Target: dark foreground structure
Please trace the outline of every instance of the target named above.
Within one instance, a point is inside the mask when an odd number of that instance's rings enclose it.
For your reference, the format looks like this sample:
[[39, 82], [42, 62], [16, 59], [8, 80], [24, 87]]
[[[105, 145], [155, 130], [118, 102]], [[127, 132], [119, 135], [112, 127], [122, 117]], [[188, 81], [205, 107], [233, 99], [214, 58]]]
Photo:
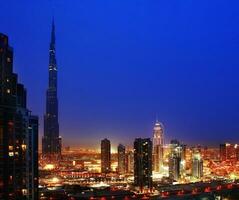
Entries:
[[26, 90], [22, 84], [18, 83], [18, 78], [17, 74], [13, 73], [13, 51], [8, 42], [8, 37], [5, 35], [0, 33], [0, 199], [8, 200], [23, 199], [38, 199], [38, 119], [36, 116], [32, 116], [30, 111], [27, 108], [27, 103]]

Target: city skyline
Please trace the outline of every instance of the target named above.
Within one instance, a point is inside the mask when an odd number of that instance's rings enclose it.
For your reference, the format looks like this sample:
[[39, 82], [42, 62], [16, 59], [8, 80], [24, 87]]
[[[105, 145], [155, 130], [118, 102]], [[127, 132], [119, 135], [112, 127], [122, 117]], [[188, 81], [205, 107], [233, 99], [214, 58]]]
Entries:
[[[206, 24], [201, 26], [199, 19], [191, 12], [200, 10], [195, 3], [183, 3], [170, 6], [166, 2], [161, 5], [169, 10], [169, 14], [163, 11], [159, 15], [150, 3], [131, 3], [124, 7], [125, 3], [106, 3], [110, 8], [104, 7], [104, 14], [97, 10], [103, 6], [99, 3], [94, 3], [88, 13], [83, 9], [89, 4], [85, 2], [70, 4], [60, 2], [55, 5], [54, 13], [57, 26], [57, 41], [58, 58], [61, 69], [59, 73], [60, 85], [60, 128], [64, 146], [84, 146], [86, 142], [91, 147], [100, 147], [99, 141], [107, 136], [115, 146], [119, 143], [126, 145], [132, 144], [135, 137], [152, 137], [152, 130], [156, 115], [165, 127], [165, 137], [167, 142], [175, 138], [184, 143], [191, 144], [198, 142], [203, 145], [215, 145], [229, 141], [238, 140], [237, 135], [239, 131], [238, 117], [239, 96], [237, 89], [239, 85], [237, 78], [239, 60], [237, 56], [239, 52], [239, 43], [236, 37], [239, 31], [235, 26], [238, 22], [238, 18], [233, 19], [229, 13], [235, 14], [236, 10], [230, 4], [225, 6], [219, 5], [219, 10], [225, 10], [224, 15], [215, 11], [211, 13], [212, 3], [208, 3], [208, 7], [204, 8], [205, 14], [197, 13]], [[30, 109], [40, 117], [40, 138], [43, 134], [43, 120], [45, 93], [48, 75], [47, 70], [49, 35], [51, 27], [52, 12], [50, 3], [44, 1], [43, 5], [44, 15], [37, 9], [37, 3], [28, 4], [27, 9], [23, 4], [17, 3], [13, 8], [14, 14], [8, 14], [9, 18], [4, 17], [4, 11], [0, 16], [3, 20], [2, 32], [7, 34], [11, 39], [11, 43], [14, 48], [14, 65], [21, 80], [28, 88]], [[179, 13], [179, 20], [175, 19], [173, 14], [174, 10], [175, 5], [181, 11], [186, 11], [184, 15]], [[186, 19], [190, 14], [195, 21], [195, 26], [191, 20], [182, 23], [180, 19]], [[121, 19], [116, 15], [123, 11], [128, 11]], [[171, 27], [166, 27], [164, 17], [171, 22]], [[217, 23], [213, 14], [221, 19], [222, 25]], [[26, 11], [21, 17], [18, 9]], [[23, 39], [30, 45], [22, 46]], [[19, 26], [25, 27], [25, 31], [19, 31]], [[6, 3], [3, 7], [7, 8], [12, 3]], [[108, 14], [112, 14], [112, 19], [107, 19]], [[213, 29], [209, 28], [210, 23], [214, 24]], [[109, 10], [113, 7], [116, 14]], [[115, 20], [119, 25], [113, 25]], [[66, 13], [60, 12], [65, 8]], [[32, 19], [26, 18], [30, 14]], [[160, 28], [154, 28], [153, 24]], [[179, 35], [173, 32], [177, 30]], [[179, 42], [186, 40], [184, 44]], [[227, 31], [223, 32], [225, 26]]]

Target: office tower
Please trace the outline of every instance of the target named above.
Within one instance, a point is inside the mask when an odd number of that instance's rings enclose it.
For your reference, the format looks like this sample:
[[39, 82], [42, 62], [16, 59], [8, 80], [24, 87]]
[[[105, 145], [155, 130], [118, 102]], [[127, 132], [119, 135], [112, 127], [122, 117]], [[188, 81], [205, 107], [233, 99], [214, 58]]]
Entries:
[[121, 174], [125, 174], [126, 170], [126, 159], [125, 146], [124, 146], [121, 144], [119, 144], [118, 147], [118, 173]]
[[178, 181], [180, 178], [180, 165], [181, 159], [177, 154], [173, 153], [171, 153], [169, 157], [169, 178], [173, 180]]
[[153, 170], [156, 172], [160, 172], [160, 169], [163, 163], [163, 154], [164, 136], [164, 131], [163, 126], [160, 122], [156, 121], [153, 131]]
[[180, 176], [183, 175], [185, 175], [186, 171], [186, 145], [182, 144], [177, 140], [171, 140], [170, 146], [171, 150], [171, 154], [174, 154], [173, 158], [174, 156], [175, 158], [175, 156], [180, 158]]
[[134, 142], [134, 181], [135, 185], [140, 187], [142, 190], [144, 186], [145, 187], [152, 188], [152, 141], [148, 138], [144, 139], [140, 138], [136, 138]]
[[174, 180], [178, 181], [180, 179], [181, 175], [183, 175], [185, 174], [186, 166], [186, 145], [180, 144], [181, 143], [177, 140], [172, 140], [170, 144], [170, 148], [169, 163], [169, 177]]
[[[0, 33], [0, 105], [0, 199], [37, 199], [38, 183], [33, 184], [29, 184], [29, 181], [34, 179], [37, 176], [38, 166], [35, 155], [37, 154], [37, 146], [29, 141], [33, 134], [29, 131], [29, 127], [31, 124], [31, 116], [30, 112], [27, 108], [26, 94], [26, 90], [22, 84], [18, 83], [18, 78], [17, 74], [13, 73], [13, 51], [8, 42], [8, 37], [5, 35]], [[35, 130], [34, 135], [38, 138], [38, 126]], [[36, 170], [32, 170], [34, 165], [36, 165]]]
[[103, 139], [105, 140], [101, 140], [101, 173], [107, 173], [111, 171], [111, 145], [109, 140], [107, 139]]
[[129, 174], [134, 172], [134, 152], [132, 150], [128, 150], [130, 151], [127, 151], [126, 158], [126, 172], [129, 173]]
[[193, 152], [192, 161], [192, 176], [195, 178], [199, 179], [203, 177], [203, 161], [199, 152], [195, 152], [194, 154]]
[[58, 71], [55, 53], [55, 29], [54, 20], [52, 23], [51, 42], [50, 41], [49, 55], [49, 69], [48, 67], [49, 75], [49, 79], [48, 88], [46, 94], [46, 112], [44, 118], [44, 135], [42, 141], [42, 150], [43, 156], [46, 156], [52, 158], [59, 158], [61, 154], [61, 137], [59, 137], [59, 133], [58, 112], [58, 107], [57, 86], [57, 69]]

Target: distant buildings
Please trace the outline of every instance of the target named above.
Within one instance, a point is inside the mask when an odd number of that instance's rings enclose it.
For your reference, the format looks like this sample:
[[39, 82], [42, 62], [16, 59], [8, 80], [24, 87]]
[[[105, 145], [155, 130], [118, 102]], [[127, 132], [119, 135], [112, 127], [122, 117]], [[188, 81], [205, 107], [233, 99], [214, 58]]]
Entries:
[[30, 111], [27, 108], [27, 99], [26, 90], [22, 84], [18, 83], [18, 78], [17, 74], [13, 73], [13, 51], [8, 42], [8, 38], [5, 34], [0, 34], [0, 109], [0, 199], [38, 199], [38, 124], [38, 118], [31, 115]]
[[224, 144], [220, 144], [220, 160], [223, 161], [229, 160], [234, 161], [238, 161], [239, 159], [239, 145], [235, 144], [226, 143]]
[[111, 144], [109, 140], [107, 139], [103, 139], [105, 140], [101, 140], [101, 173], [107, 173], [111, 171]]
[[61, 139], [59, 136], [58, 110], [57, 84], [57, 66], [55, 54], [55, 29], [54, 20], [52, 24], [51, 40], [49, 52], [49, 83], [46, 95], [46, 113], [44, 117], [44, 135], [42, 141], [42, 150], [43, 156], [46, 156], [52, 158], [60, 158], [61, 154]]
[[125, 146], [124, 146], [121, 144], [119, 144], [118, 147], [118, 173], [121, 174], [125, 174], [126, 170], [126, 157]]
[[192, 176], [195, 178], [199, 179], [203, 177], [203, 161], [199, 152], [195, 152], [194, 154], [193, 152], [192, 161]]
[[134, 142], [134, 181], [135, 185], [140, 187], [141, 189], [145, 187], [150, 188], [152, 187], [152, 142], [148, 137], [147, 139], [137, 138]]
[[156, 172], [160, 172], [160, 169], [163, 163], [163, 154], [164, 136], [164, 130], [162, 124], [160, 122], [156, 121], [154, 128], [153, 135], [153, 170]]

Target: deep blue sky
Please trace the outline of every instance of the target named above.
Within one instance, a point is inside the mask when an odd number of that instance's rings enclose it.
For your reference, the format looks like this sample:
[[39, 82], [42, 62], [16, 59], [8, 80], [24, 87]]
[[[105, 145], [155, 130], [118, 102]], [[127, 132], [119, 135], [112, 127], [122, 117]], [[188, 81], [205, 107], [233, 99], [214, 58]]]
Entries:
[[[167, 141], [173, 138], [177, 138], [186, 143], [197, 143], [213, 145], [225, 141], [239, 142], [239, 4], [237, 0], [232, 1], [210, 0], [182, 0], [79, 0], [75, 1], [59, 0], [54, 3], [54, 12], [56, 24], [57, 55], [59, 74], [60, 129], [65, 145], [98, 147], [100, 138], [108, 137], [115, 144], [119, 142], [129, 144], [137, 137], [152, 137], [152, 128], [156, 115], [165, 127], [165, 133]], [[49, 46], [53, 1], [45, 0], [37, 1], [15, 0], [1, 2], [0, 22], [0, 31], [10, 36], [10, 44], [14, 47], [14, 69], [19, 75], [20, 79], [28, 89], [28, 102], [30, 109], [41, 117], [41, 136], [43, 123], [42, 119], [45, 108], [45, 92], [47, 87], [48, 65], [48, 50]]]

